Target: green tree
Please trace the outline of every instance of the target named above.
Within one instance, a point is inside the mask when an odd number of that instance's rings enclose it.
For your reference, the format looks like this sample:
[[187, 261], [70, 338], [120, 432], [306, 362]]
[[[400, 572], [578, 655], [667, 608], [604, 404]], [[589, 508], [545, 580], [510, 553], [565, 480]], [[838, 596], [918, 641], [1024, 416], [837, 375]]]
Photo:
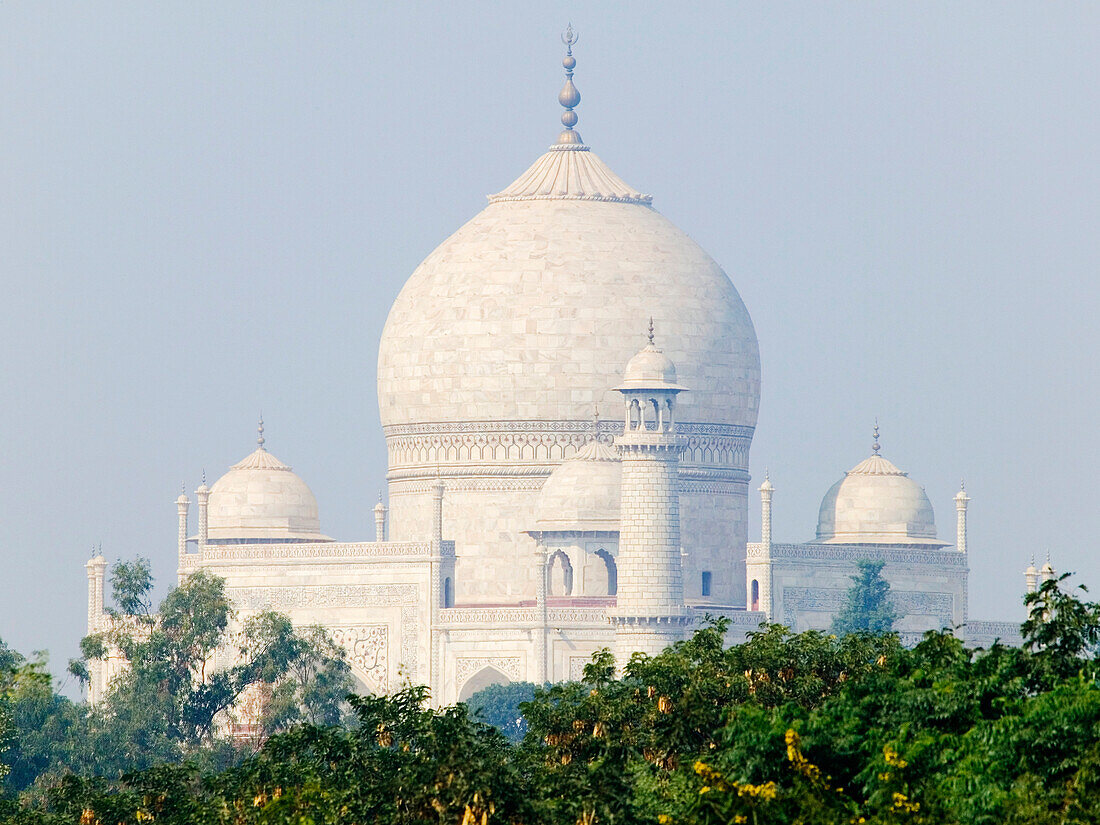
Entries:
[[[151, 583], [140, 560], [128, 567], [116, 565], [120, 592], [115, 596], [120, 606], [108, 631], [82, 640], [83, 659], [69, 669], [86, 671], [86, 660], [103, 658], [113, 647], [129, 662], [126, 670], [114, 679], [106, 698], [90, 712], [85, 746], [71, 761], [94, 773], [143, 768], [159, 762], [173, 762], [189, 755], [233, 759], [226, 741], [216, 741], [222, 725], [232, 720], [235, 706], [246, 696], [269, 702], [261, 723], [264, 734], [307, 720], [329, 723], [339, 721], [342, 703], [352, 683], [339, 649], [317, 628], [298, 632], [285, 614], [263, 612], [238, 623], [221, 579], [199, 569], [168, 594], [155, 615], [142, 612]], [[215, 667], [219, 655], [232, 662], [227, 666]]]
[[523, 739], [527, 730], [527, 723], [520, 706], [534, 699], [536, 687], [535, 683], [523, 682], [514, 682], [507, 684], [493, 684], [473, 694], [466, 702], [473, 716], [493, 726], [512, 742], [517, 743]]
[[856, 563], [860, 571], [852, 577], [853, 585], [848, 591], [846, 603], [832, 623], [831, 631], [838, 635], [862, 632], [879, 634], [892, 632], [897, 617], [896, 610], [890, 596], [890, 584], [882, 577], [883, 561], [860, 560]]

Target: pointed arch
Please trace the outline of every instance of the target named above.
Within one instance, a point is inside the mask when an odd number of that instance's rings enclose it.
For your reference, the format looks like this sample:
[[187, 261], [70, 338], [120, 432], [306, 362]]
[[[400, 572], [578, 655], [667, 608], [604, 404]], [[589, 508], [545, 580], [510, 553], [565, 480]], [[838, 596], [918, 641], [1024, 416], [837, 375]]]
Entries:
[[459, 694], [459, 702], [465, 702], [473, 695], [481, 690], [495, 684], [508, 685], [512, 680], [496, 668], [491, 666], [485, 666], [470, 677], [462, 687]]

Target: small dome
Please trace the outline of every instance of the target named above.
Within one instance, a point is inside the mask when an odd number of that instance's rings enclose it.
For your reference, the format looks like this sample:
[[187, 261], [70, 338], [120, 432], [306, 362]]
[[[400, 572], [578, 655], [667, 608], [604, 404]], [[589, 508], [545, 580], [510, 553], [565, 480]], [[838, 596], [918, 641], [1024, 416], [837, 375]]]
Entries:
[[333, 540], [321, 534], [317, 501], [307, 484], [261, 445], [258, 449], [234, 466], [210, 488], [208, 507], [208, 544], [257, 543], [289, 543]]
[[932, 506], [924, 490], [889, 461], [876, 453], [854, 467], [826, 493], [821, 505], [816, 540], [822, 543], [845, 544], [899, 544], [938, 547], [947, 546], [937, 536]]
[[536, 505], [536, 531], [618, 531], [620, 527], [621, 462], [616, 451], [597, 441], [592, 441], [555, 469], [543, 484]]
[[624, 372], [622, 387], [651, 388], [666, 385], [675, 385], [677, 378], [675, 364], [662, 351], [650, 343], [640, 351], [628, 362]]

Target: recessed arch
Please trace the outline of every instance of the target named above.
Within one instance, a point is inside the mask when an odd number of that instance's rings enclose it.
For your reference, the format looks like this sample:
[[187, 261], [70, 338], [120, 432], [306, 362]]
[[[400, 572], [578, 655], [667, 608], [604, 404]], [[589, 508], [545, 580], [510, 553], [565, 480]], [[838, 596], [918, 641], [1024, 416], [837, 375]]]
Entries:
[[473, 695], [481, 690], [495, 684], [507, 685], [511, 683], [511, 679], [494, 667], [486, 666], [471, 676], [463, 686], [459, 694], [459, 702], [465, 702]]

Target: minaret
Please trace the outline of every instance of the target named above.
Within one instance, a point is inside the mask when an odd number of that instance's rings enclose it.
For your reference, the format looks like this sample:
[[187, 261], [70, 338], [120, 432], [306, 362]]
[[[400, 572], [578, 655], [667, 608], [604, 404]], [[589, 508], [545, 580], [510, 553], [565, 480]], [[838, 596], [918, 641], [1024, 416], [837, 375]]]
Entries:
[[961, 483], [959, 491], [954, 498], [956, 504], [957, 514], [957, 542], [956, 547], [959, 552], [967, 553], [967, 507], [970, 500], [965, 490], [965, 484]]
[[1035, 566], [1034, 560], [1033, 556], [1028, 567], [1025, 571], [1025, 580], [1027, 593], [1032, 593], [1036, 592], [1038, 588], [1039, 572]]
[[769, 475], [766, 471], [764, 481], [759, 488], [761, 499], [761, 531], [760, 556], [749, 559], [746, 568], [746, 609], [754, 611], [761, 610], [771, 619], [771, 590], [772, 502], [774, 490]]
[[198, 551], [201, 559], [206, 547], [208, 535], [208, 501], [210, 493], [210, 489], [206, 483], [206, 477], [205, 470], [202, 471], [202, 482], [200, 486], [196, 491], [196, 495], [198, 504]]
[[770, 475], [766, 472], [764, 481], [759, 489], [761, 497], [761, 542], [769, 551], [772, 541], [772, 500], [774, 487], [770, 481]]
[[687, 388], [677, 384], [674, 363], [655, 346], [651, 319], [648, 344], [626, 365], [623, 383], [617, 388], [625, 401], [625, 433], [615, 440], [622, 460], [621, 517], [618, 557], [618, 580], [617, 603], [611, 614], [616, 630], [615, 652], [620, 669], [636, 650], [653, 656], [682, 638], [692, 619], [684, 604], [683, 576], [680, 537], [678, 463], [685, 441], [676, 433], [675, 416], [676, 396]]
[[376, 531], [376, 542], [381, 543], [385, 541], [385, 532], [387, 509], [382, 499], [382, 494], [380, 491], [378, 502], [375, 506], [374, 511]]
[[182, 576], [184, 558], [187, 552], [187, 536], [189, 500], [184, 491], [183, 485], [181, 485], [181, 492], [176, 501], [177, 505], [178, 519], [178, 575]]
[[1048, 550], [1046, 562], [1040, 570], [1040, 576], [1043, 583], [1054, 580], [1057, 574], [1051, 563], [1049, 552]]
[[[96, 555], [86, 563], [88, 582], [88, 599], [87, 636], [103, 631], [104, 601], [104, 582], [107, 563], [101, 553]], [[89, 681], [88, 688], [88, 704], [96, 704], [105, 688], [103, 674], [104, 662], [94, 659], [88, 662]]]

